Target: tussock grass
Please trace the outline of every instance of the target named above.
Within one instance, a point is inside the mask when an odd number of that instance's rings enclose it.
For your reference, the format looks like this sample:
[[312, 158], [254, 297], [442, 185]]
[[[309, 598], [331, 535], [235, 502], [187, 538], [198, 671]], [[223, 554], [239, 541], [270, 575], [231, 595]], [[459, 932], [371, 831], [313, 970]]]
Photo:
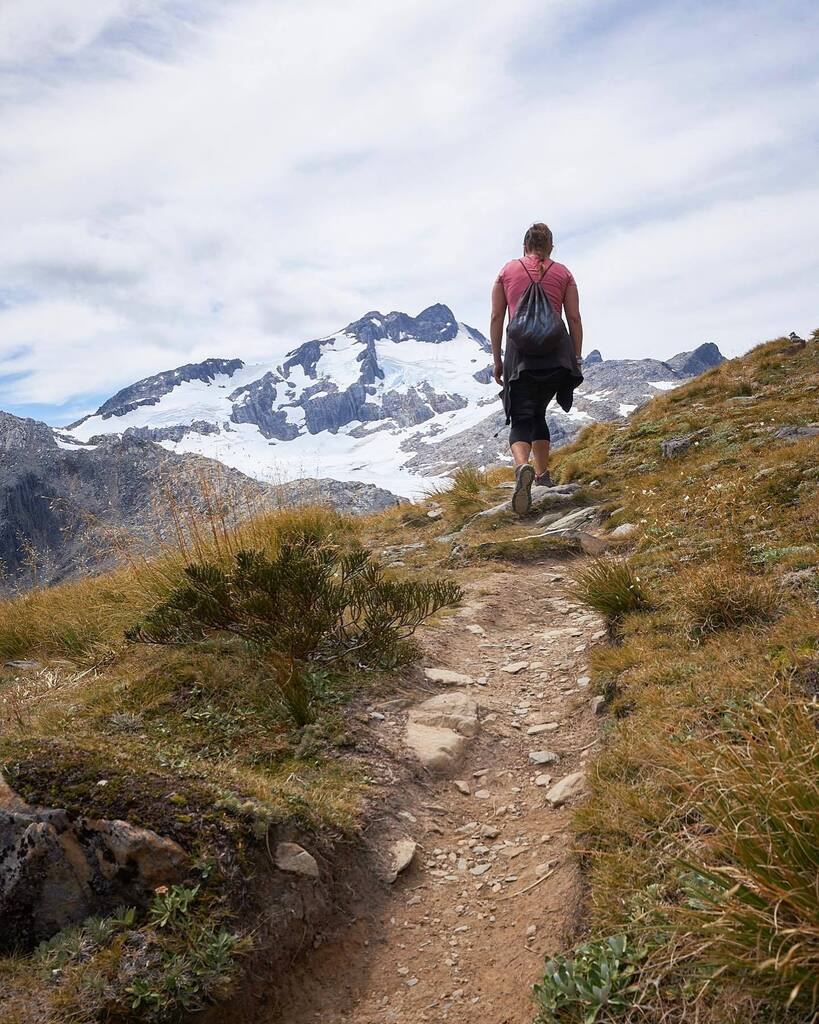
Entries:
[[714, 563], [688, 574], [681, 586], [680, 603], [687, 617], [693, 635], [698, 636], [720, 630], [734, 629], [748, 624], [769, 622], [775, 618], [782, 606], [781, 588], [774, 580], [753, 576], [726, 563]]
[[685, 760], [677, 782], [707, 830], [702, 845], [684, 862], [693, 875], [685, 880], [688, 899], [670, 915], [700, 960], [752, 987], [758, 996], [768, 998], [773, 990], [781, 1003], [805, 1008], [811, 1015], [819, 1011], [819, 812], [816, 781], [819, 776], [819, 710], [802, 699], [779, 694], [763, 703], [756, 703], [737, 717], [735, 743], [728, 745], [705, 742]]
[[611, 626], [617, 625], [627, 613], [649, 610], [654, 604], [645, 582], [628, 560], [609, 557], [593, 559], [574, 571], [572, 593], [579, 599], [606, 616]]
[[318, 506], [266, 510], [237, 525], [230, 525], [235, 514], [222, 503], [203, 514], [191, 505], [171, 508], [172, 537], [157, 540], [155, 553], [149, 557], [142, 549], [122, 549], [125, 566], [114, 572], [48, 588], [39, 588], [0, 602], [0, 659], [35, 658], [67, 658], [80, 663], [102, 663], [122, 649], [125, 632], [180, 583], [190, 562], [212, 562], [218, 565], [228, 564], [238, 551], [249, 548], [274, 555], [282, 543], [320, 542], [332, 539], [343, 542], [352, 540], [359, 525], [352, 519]]

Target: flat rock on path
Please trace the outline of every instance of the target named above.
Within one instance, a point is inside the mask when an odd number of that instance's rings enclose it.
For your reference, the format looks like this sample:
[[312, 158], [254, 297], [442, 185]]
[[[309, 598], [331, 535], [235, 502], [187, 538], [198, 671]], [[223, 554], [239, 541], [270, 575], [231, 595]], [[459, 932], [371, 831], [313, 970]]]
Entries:
[[[447, 621], [420, 631], [428, 662], [476, 681], [450, 690], [453, 683], [441, 680], [442, 692], [409, 708], [405, 729], [396, 731], [398, 747], [428, 770], [411, 772], [391, 790], [392, 807], [375, 799], [371, 833], [399, 823], [405, 855], [412, 849], [411, 869], [395, 874], [386, 903], [322, 945], [292, 975], [296, 996], [264, 1020], [265, 1024], [439, 1024], [531, 1024], [534, 1014], [529, 993], [542, 972], [543, 957], [561, 950], [571, 939], [581, 896], [581, 880], [570, 831], [571, 803], [583, 795], [586, 763], [601, 720], [591, 710], [588, 693], [580, 684], [587, 670], [587, 648], [604, 623], [558, 591], [566, 563], [539, 563], [512, 568], [495, 565], [465, 583], [469, 608], [463, 617], [485, 630], [484, 647], [471, 631]], [[538, 746], [544, 739], [526, 729], [549, 722], [559, 724], [548, 736], [549, 750]], [[515, 657], [527, 659], [527, 667], [514, 674], [500, 670]]]
[[476, 702], [463, 691], [450, 691], [428, 699], [410, 710], [405, 735], [405, 742], [424, 768], [433, 773], [444, 776], [452, 773], [460, 764], [470, 739], [478, 733], [479, 725]]

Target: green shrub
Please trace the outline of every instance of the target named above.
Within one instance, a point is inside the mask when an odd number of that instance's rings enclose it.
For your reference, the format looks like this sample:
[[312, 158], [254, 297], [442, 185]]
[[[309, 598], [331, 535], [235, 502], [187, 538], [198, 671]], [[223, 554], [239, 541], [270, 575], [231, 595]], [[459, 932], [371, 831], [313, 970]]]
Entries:
[[183, 582], [126, 634], [131, 641], [165, 644], [202, 642], [215, 632], [238, 636], [257, 649], [269, 665], [279, 696], [300, 726], [312, 719], [312, 695], [316, 693], [317, 667], [393, 667], [409, 660], [413, 652], [408, 640], [422, 622], [442, 608], [460, 601], [460, 587], [447, 581], [416, 582], [391, 580], [363, 548], [345, 552], [330, 543], [284, 540], [274, 556], [255, 550], [239, 551], [227, 565], [208, 562], [190, 564], [185, 568]]
[[637, 965], [643, 956], [642, 951], [630, 949], [626, 936], [618, 935], [601, 940], [595, 940], [576, 947], [570, 957], [558, 956], [546, 961], [543, 981], [534, 986], [534, 997], [539, 1009], [537, 1024], [554, 1024], [564, 1021], [592, 1024], [604, 1008], [615, 1013], [626, 1010], [637, 990], [634, 981]]

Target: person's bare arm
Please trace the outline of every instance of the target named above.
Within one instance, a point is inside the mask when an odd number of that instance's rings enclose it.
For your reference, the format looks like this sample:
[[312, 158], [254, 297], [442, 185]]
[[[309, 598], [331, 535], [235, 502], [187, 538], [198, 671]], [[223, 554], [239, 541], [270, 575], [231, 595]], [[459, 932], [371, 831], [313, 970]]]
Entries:
[[579, 296], [576, 283], [572, 281], [567, 287], [564, 297], [564, 308], [568, 322], [569, 332], [574, 345], [575, 353], [579, 360], [582, 354], [583, 329], [579, 306]]
[[490, 338], [494, 363], [494, 378], [497, 384], [501, 387], [503, 368], [501, 350], [503, 329], [507, 308], [507, 301], [502, 283], [496, 280], [492, 288], [491, 303]]

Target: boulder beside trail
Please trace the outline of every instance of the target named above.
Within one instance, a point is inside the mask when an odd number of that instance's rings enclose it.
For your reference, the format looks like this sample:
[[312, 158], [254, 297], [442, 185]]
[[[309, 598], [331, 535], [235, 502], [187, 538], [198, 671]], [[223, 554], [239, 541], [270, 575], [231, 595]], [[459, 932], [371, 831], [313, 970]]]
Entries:
[[429, 681], [445, 685], [466, 686], [474, 684], [474, 680], [470, 676], [447, 669], [443, 668], [426, 668], [424, 674]]
[[36, 807], [26, 803], [0, 778], [0, 952], [30, 949], [65, 927], [95, 914], [109, 913], [122, 906], [146, 906], [158, 886], [183, 881], [191, 865], [186, 853], [174, 840], [121, 820], [71, 819], [65, 810]]
[[577, 771], [561, 778], [546, 794], [546, 801], [554, 807], [560, 807], [569, 800], [584, 793], [586, 786], [586, 777], [584, 771]]

